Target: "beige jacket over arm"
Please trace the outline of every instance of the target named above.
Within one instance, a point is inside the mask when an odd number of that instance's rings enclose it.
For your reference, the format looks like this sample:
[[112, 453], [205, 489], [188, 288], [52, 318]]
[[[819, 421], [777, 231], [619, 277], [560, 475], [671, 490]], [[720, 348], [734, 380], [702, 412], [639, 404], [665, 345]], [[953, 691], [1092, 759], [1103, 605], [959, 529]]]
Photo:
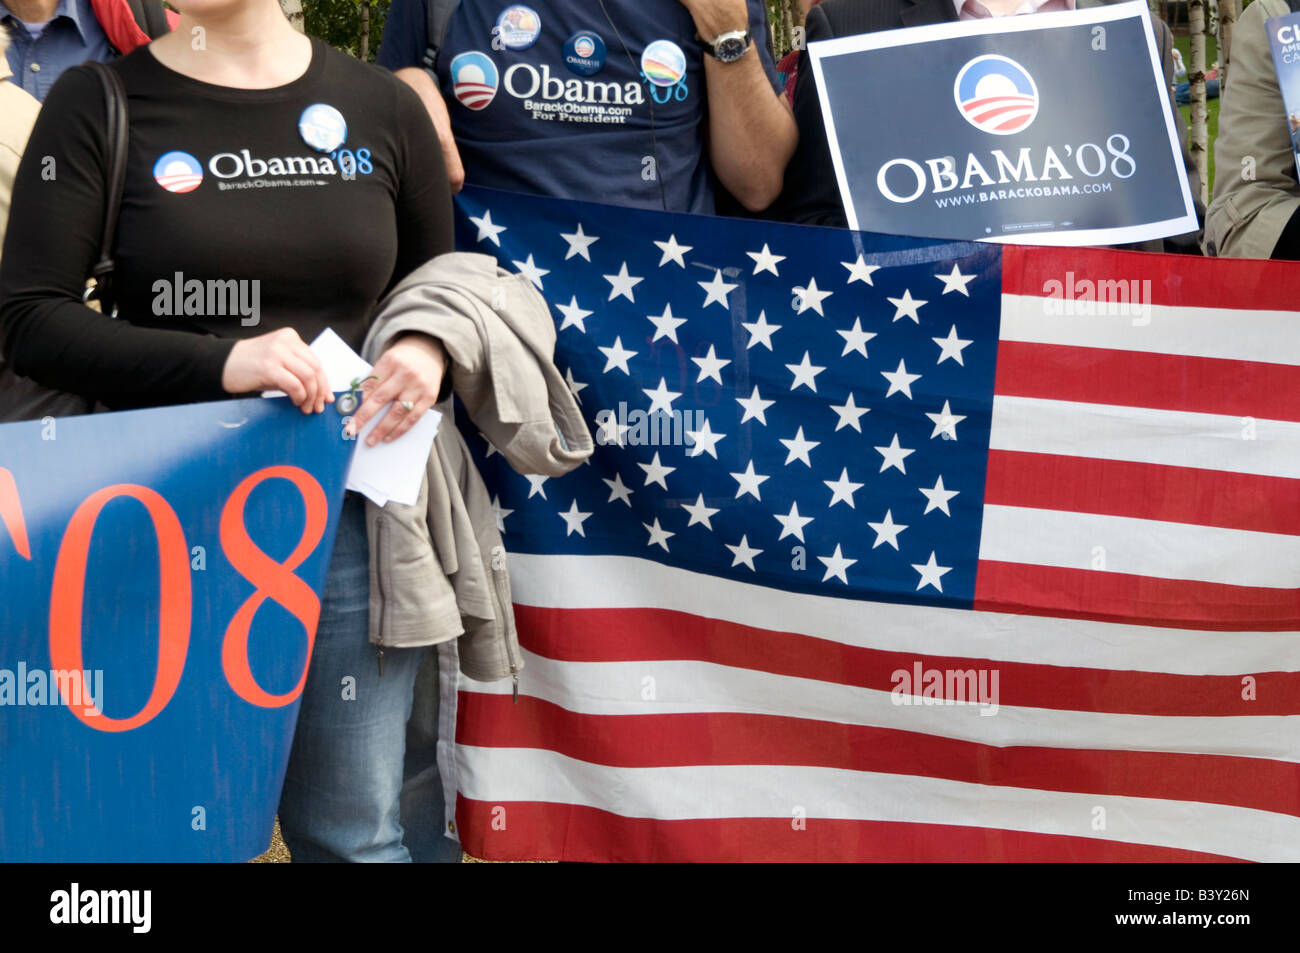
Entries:
[[[518, 473], [560, 476], [577, 467], [593, 453], [593, 440], [572, 394], [553, 361], [556, 333], [547, 303], [525, 277], [503, 271], [489, 255], [452, 252], [413, 270], [381, 303], [362, 352], [372, 363], [396, 336], [412, 331], [441, 339], [451, 359], [452, 386], [475, 425]], [[438, 407], [444, 413], [419, 499], [414, 506], [366, 504], [371, 557], [370, 641], [380, 647], [415, 647], [459, 639], [460, 669], [468, 677], [485, 682], [518, 674], [523, 664], [515, 631], [505, 553], [489, 494], [454, 421], [450, 399]]]
[[1286, 0], [1256, 0], [1244, 12], [1233, 33], [1230, 70], [1221, 105], [1219, 132], [1215, 148], [1216, 172], [1214, 196], [1207, 214], [1205, 249], [1208, 255], [1269, 259], [1283, 231], [1300, 204], [1300, 194], [1286, 111], [1282, 100], [1265, 25], [1268, 19], [1290, 13]]

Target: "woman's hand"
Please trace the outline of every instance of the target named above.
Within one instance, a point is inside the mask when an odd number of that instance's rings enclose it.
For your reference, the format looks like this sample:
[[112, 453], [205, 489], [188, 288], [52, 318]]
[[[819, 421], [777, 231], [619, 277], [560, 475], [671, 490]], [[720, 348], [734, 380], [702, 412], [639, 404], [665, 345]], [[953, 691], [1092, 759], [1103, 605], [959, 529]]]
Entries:
[[238, 394], [271, 389], [283, 391], [305, 413], [322, 412], [326, 403], [334, 401], [326, 374], [318, 358], [291, 327], [238, 341], [229, 354], [222, 375], [222, 388], [229, 393]]
[[383, 441], [390, 442], [399, 438], [411, 429], [424, 413], [436, 403], [448, 363], [448, 357], [441, 342], [424, 334], [412, 333], [401, 336], [389, 346], [374, 366], [371, 379], [363, 384], [365, 399], [354, 415], [348, 431], [353, 437], [361, 431], [369, 420], [391, 402], [392, 407], [367, 438], [367, 445], [374, 446]]

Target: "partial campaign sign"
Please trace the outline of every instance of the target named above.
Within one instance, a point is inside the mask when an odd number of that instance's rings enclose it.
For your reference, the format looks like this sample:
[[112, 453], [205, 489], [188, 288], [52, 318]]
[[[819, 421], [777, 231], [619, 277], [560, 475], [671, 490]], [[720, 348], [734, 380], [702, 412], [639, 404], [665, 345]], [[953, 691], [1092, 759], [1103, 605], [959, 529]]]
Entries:
[[917, 27], [812, 43], [809, 47], [842, 198], [851, 228], [906, 235], [1063, 245], [1117, 244], [1155, 239], [1196, 230], [1198, 226], [1146, 5], [1140, 1], [1103, 8]]
[[304, 417], [285, 400], [246, 400], [0, 425], [0, 845], [1, 861], [246, 860], [266, 849], [309, 662], [353, 441], [345, 440], [337, 411]]
[[1286, 115], [1286, 130], [1299, 174], [1300, 170], [1300, 13], [1293, 13], [1285, 16], [1272, 18], [1267, 21], [1266, 28], [1269, 36], [1275, 69]]

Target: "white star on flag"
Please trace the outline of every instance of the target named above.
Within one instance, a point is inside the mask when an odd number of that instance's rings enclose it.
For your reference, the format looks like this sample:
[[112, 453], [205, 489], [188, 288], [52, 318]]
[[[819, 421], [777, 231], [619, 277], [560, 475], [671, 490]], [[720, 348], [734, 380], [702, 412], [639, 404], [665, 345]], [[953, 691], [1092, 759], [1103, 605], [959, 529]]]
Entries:
[[746, 346], [747, 350], [761, 343], [770, 351], [774, 350], [771, 338], [772, 334], [779, 330], [781, 326], [768, 323], [766, 318], [765, 311], [760, 311], [758, 322], [742, 322], [742, 326], [750, 333], [750, 340]]
[[945, 338], [935, 337], [931, 339], [942, 348], [937, 363], [941, 363], [945, 360], [951, 358], [964, 367], [964, 362], [962, 353], [965, 347], [969, 346], [973, 341], [959, 338], [954, 324], [950, 329], [949, 335]]
[[716, 444], [727, 435], [712, 432], [709, 422], [706, 418], [703, 427], [695, 431], [686, 431], [686, 435], [692, 439], [693, 445], [687, 452], [687, 456], [694, 457], [706, 453], [717, 460]]
[[931, 489], [920, 487], [920, 491], [927, 499], [927, 505], [923, 514], [927, 514], [933, 510], [938, 509], [946, 515], [951, 515], [948, 505], [949, 501], [961, 492], [947, 490], [944, 486], [941, 474], [937, 480], [935, 487]]
[[975, 274], [963, 275], [960, 271], [958, 265], [954, 262], [952, 271], [949, 275], [935, 274], [936, 278], [945, 284], [941, 294], [945, 295], [955, 291], [969, 298], [970, 296], [967, 286], [976, 276]]
[[839, 416], [835, 429], [837, 432], [844, 427], [850, 427], [860, 433], [862, 432], [860, 418], [870, 411], [869, 407], [858, 408], [856, 405], [851, 391], [844, 405], [831, 405], [831, 409]]
[[662, 337], [670, 338], [675, 344], [679, 343], [676, 333], [676, 329], [687, 321], [686, 319], [676, 318], [672, 313], [671, 304], [666, 304], [664, 312], [661, 316], [646, 315], [646, 318], [655, 326], [655, 332], [651, 342], [657, 341]]
[[579, 382], [574, 379], [571, 368], [566, 370], [565, 379], [568, 386], [571, 392], [577, 401], [581, 404], [581, 399], [579, 396], [579, 392], [589, 386], [585, 383]]
[[742, 535], [742, 539], [737, 545], [724, 544], [733, 554], [732, 568], [744, 564], [751, 570], [756, 571], [753, 561], [754, 557], [760, 554], [764, 551], [750, 547], [747, 541], [747, 535]]
[[920, 580], [917, 585], [917, 591], [928, 585], [933, 585], [935, 589], [942, 593], [941, 578], [953, 568], [937, 565], [935, 554], [932, 550], [927, 564], [912, 564], [912, 568], [920, 573]]
[[900, 298], [887, 298], [887, 300], [897, 308], [892, 320], [896, 321], [903, 317], [909, 317], [919, 325], [919, 308], [929, 302], [923, 300], [913, 299], [909, 289], [905, 289], [904, 296]]
[[755, 473], [752, 459], [743, 473], [735, 473], [729, 474], [739, 483], [735, 498], [739, 498], [742, 494], [749, 494], [761, 502], [759, 486], [770, 478], [766, 475], [760, 475]]
[[666, 388], [666, 380], [662, 377], [656, 389], [643, 389], [643, 393], [651, 398], [651, 405], [648, 414], [654, 414], [658, 409], [669, 415], [673, 414], [672, 401], [681, 396], [681, 392], [672, 392]]
[[584, 232], [580, 222], [575, 233], [561, 233], [561, 237], [568, 243], [569, 247], [565, 257], [566, 261], [578, 254], [590, 263], [591, 261], [589, 250], [592, 243], [601, 240], [595, 236], [588, 236]]
[[797, 286], [792, 289], [798, 303], [797, 314], [801, 314], [810, 309], [816, 311], [820, 316], [825, 316], [822, 303], [827, 297], [831, 296], [833, 292], [819, 290], [814, 277], [810, 277], [807, 287]]
[[826, 571], [821, 582], [825, 582], [834, 577], [838, 578], [847, 585], [847, 579], [845, 573], [846, 569], [857, 562], [858, 560], [844, 557], [841, 550], [841, 546], [837, 544], [834, 553], [828, 557], [817, 557], [826, 567]]
[[501, 505], [498, 496], [493, 496], [491, 503], [491, 508], [497, 528], [502, 532], [507, 532], [504, 523], [505, 518], [512, 514], [515, 510], [504, 508]]
[[598, 441], [604, 446], [614, 445], [620, 447], [624, 446], [624, 436], [631, 429], [630, 425], [620, 423], [618, 417], [610, 412], [599, 426]]
[[519, 273], [524, 275], [536, 286], [538, 290], [543, 290], [542, 277], [551, 272], [547, 269], [542, 269], [534, 263], [534, 255], [530, 254], [525, 261], [513, 261], [512, 264], [518, 269]]
[[543, 484], [550, 478], [544, 475], [534, 475], [528, 474], [524, 475], [530, 486], [529, 492], [527, 498], [531, 499], [534, 495], [540, 495], [543, 499], [547, 499]]
[[661, 463], [660, 455], [657, 450], [650, 464], [638, 463], [637, 465], [644, 470], [646, 474], [644, 486], [649, 486], [652, 482], [657, 484], [667, 491], [666, 476], [675, 471], [676, 467], [666, 467]]
[[744, 408], [745, 412], [741, 420], [742, 424], [752, 419], [756, 419], [766, 427], [765, 410], [776, 402], [775, 401], [762, 399], [756, 385], [750, 398], [734, 398]]
[[671, 261], [685, 269], [684, 255], [693, 249], [693, 246], [687, 246], [678, 244], [674, 233], [667, 242], [655, 241], [654, 243], [663, 253], [658, 267], [663, 267]]
[[642, 277], [631, 276], [628, 272], [626, 260], [624, 260], [617, 275], [606, 275], [602, 277], [612, 285], [608, 301], [612, 301], [621, 296], [631, 302], [635, 303], [633, 288], [643, 281]]
[[500, 247], [499, 235], [508, 229], [504, 226], [494, 225], [491, 218], [490, 210], [485, 210], [482, 218], [470, 217], [470, 221], [478, 227], [476, 242], [487, 240]]
[[706, 291], [706, 298], [701, 308], [706, 308], [713, 303], [718, 303], [725, 309], [729, 309], [728, 295], [739, 285], [725, 282], [720, 269], [716, 269], [714, 279], [710, 282], [696, 282], [700, 287]]
[[757, 275], [761, 272], [768, 271], [772, 274], [779, 277], [776, 265], [787, 257], [771, 254], [769, 246], [765, 243], [761, 252], [746, 252], [747, 255], [753, 259], [755, 263], [753, 275]]
[[868, 522], [868, 526], [878, 535], [872, 549], [886, 543], [896, 550], [899, 550], [898, 535], [909, 526], [903, 524], [897, 524], [892, 521], [892, 510], [887, 510], [883, 521], [878, 523]]
[[934, 429], [931, 435], [931, 440], [942, 434], [947, 439], [957, 440], [956, 425], [966, 419], [966, 415], [954, 415], [951, 410], [949, 401], [945, 400], [944, 406], [941, 412], [937, 414], [926, 413], [926, 415], [934, 424]]
[[632, 504], [630, 498], [634, 491], [623, 484], [620, 474], [616, 473], [613, 480], [602, 478], [602, 482], [604, 482], [611, 491], [610, 496], [606, 503], [611, 503], [618, 499], [623, 502], [630, 508]]
[[826, 369], [821, 366], [811, 365], [809, 352], [806, 351], [799, 365], [788, 364], [784, 366], [795, 376], [791, 385], [791, 392], [802, 385], [806, 385], [811, 391], [816, 392], [815, 377]]
[[839, 502], [845, 502], [852, 508], [856, 509], [853, 494], [865, 484], [854, 482], [849, 479], [846, 468], [842, 468], [842, 473], [837, 481], [822, 481], [832, 492], [832, 498], [827, 507], [832, 507]]
[[777, 513], [773, 514], [776, 520], [782, 524], [782, 531], [777, 541], [789, 535], [795, 536], [801, 543], [805, 541], [803, 529], [807, 524], [813, 521], [814, 517], [805, 517], [800, 515], [796, 503], [792, 503], [789, 514], [785, 515]]
[[784, 464], [789, 465], [796, 459], [800, 460], [810, 467], [812, 466], [808, 452], [821, 444], [818, 442], [805, 440], [802, 425], [793, 439], [779, 439], [789, 452]]
[[886, 394], [886, 398], [896, 393], [903, 393], [909, 400], [913, 397], [909, 386], [923, 375], [917, 374], [908, 374], [904, 362], [901, 358], [896, 372], [880, 372], [882, 376], [886, 378], [890, 385]]
[[860, 318], [855, 318], [854, 327], [848, 330], [841, 330], [837, 329], [836, 333], [843, 337], [846, 343], [840, 357], [846, 356], [852, 352], [857, 352], [864, 358], [869, 358], [865, 345], [878, 334], [864, 331], [861, 326]]
[[685, 503], [681, 504], [690, 516], [688, 527], [699, 523], [711, 531], [710, 517], [720, 511], [719, 509], [706, 507], [702, 493], [701, 493], [694, 504]]
[[883, 458], [881, 467], [879, 472], [883, 473], [887, 469], [893, 467], [906, 474], [905, 466], [903, 461], [916, 450], [901, 448], [898, 440], [898, 436], [895, 432], [889, 447], [875, 447], [874, 449], [881, 453]]
[[669, 551], [667, 540], [676, 534], [660, 527], [657, 516], [652, 524], [642, 524], [649, 534], [649, 538], [647, 542], [647, 547], [658, 545], [666, 552]]
[[703, 382], [706, 378], [711, 378], [719, 384], [723, 383], [720, 374], [721, 369], [732, 362], [728, 359], [720, 359], [716, 357], [715, 347], [711, 344], [707, 355], [703, 358], [691, 358], [692, 362], [696, 363], [700, 369], [695, 383]]
[[841, 262], [842, 266], [849, 270], [850, 274], [846, 283], [851, 284], [855, 281], [861, 281], [868, 285], [873, 285], [872, 275], [882, 266], [870, 265], [866, 264], [863, 256], [859, 255], [856, 262]]
[[597, 347], [606, 356], [607, 361], [602, 373], [607, 373], [616, 367], [630, 376], [630, 371], [627, 361], [639, 352], [624, 349], [621, 343], [621, 336], [618, 336], [612, 347]]
[[576, 532], [585, 538], [585, 531], [582, 523], [593, 514], [589, 513], [579, 512], [576, 498], [572, 503], [569, 510], [558, 514], [564, 521], [566, 525], [566, 537]]
[[571, 296], [571, 301], [568, 305], [560, 304], [555, 305], [556, 309], [562, 314], [564, 319], [560, 327], [561, 331], [570, 326], [577, 327], [582, 333], [586, 333], [584, 319], [594, 313], [589, 310], [582, 309], [576, 300], [576, 296]]

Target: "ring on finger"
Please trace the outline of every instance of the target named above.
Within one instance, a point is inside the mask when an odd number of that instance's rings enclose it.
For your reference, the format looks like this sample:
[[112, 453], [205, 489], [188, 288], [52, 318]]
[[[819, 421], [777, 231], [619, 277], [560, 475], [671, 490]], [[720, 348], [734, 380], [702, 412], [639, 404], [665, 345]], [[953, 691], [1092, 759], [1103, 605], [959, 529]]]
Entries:
[[402, 400], [397, 402], [402, 408], [408, 412], [412, 412], [415, 407], [415, 402], [408, 400]]

